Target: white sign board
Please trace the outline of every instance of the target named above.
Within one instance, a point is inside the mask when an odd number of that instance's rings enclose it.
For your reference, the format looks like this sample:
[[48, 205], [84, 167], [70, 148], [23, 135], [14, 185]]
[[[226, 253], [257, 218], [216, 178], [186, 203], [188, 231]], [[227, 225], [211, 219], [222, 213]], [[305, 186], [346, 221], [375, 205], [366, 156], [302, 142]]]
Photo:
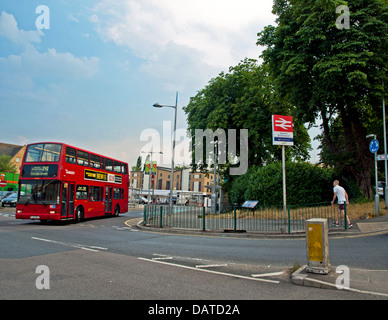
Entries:
[[293, 132], [293, 120], [292, 116], [272, 115], [272, 127], [273, 145], [279, 145], [292, 146], [294, 145]]

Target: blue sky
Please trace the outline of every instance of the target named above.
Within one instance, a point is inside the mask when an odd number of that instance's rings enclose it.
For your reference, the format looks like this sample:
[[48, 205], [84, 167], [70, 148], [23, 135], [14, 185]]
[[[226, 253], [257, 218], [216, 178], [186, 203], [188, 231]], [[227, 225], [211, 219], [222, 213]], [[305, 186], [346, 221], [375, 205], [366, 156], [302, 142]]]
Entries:
[[[2, 118], [1, 142], [20, 144], [42, 141], [61, 141], [99, 153], [126, 161], [132, 166], [142, 151], [149, 151], [152, 143], [155, 151], [163, 150], [164, 154], [158, 161], [167, 167], [170, 161], [171, 146], [169, 142], [174, 112], [171, 108], [157, 109], [151, 106], [156, 102], [171, 105], [175, 104], [175, 93], [179, 91], [178, 135], [184, 135], [186, 120], [182, 108], [211, 79], [246, 57], [258, 59], [262, 49], [256, 46], [257, 34], [265, 25], [272, 24], [275, 18], [271, 12], [272, 0], [196, 0], [119, 0], [115, 1], [67, 0], [0, 0], [0, 107]], [[37, 30], [36, 21], [41, 14], [35, 12], [39, 4], [49, 7], [50, 29]], [[177, 143], [181, 150], [175, 163], [182, 164], [188, 157], [183, 150], [185, 145]]]

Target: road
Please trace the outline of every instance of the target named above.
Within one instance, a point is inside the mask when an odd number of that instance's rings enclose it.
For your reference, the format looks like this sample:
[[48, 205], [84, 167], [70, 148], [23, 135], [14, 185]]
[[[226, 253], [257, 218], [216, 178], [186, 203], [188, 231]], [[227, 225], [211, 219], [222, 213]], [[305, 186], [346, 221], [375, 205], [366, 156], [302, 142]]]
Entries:
[[[245, 239], [217, 236], [198, 236], [176, 235], [140, 231], [129, 225], [142, 215], [141, 211], [131, 211], [116, 218], [91, 219], [79, 224], [51, 222], [45, 225], [35, 221], [14, 220], [14, 209], [0, 209], [0, 299], [82, 299], [210, 300], [311, 299], [385, 299], [374, 295], [299, 286], [290, 283], [290, 273], [294, 265], [306, 264], [305, 239]], [[388, 257], [386, 246], [388, 238], [387, 234], [378, 236], [329, 239], [331, 265], [344, 265], [360, 268], [388, 270]], [[38, 289], [36, 284], [41, 273], [36, 273], [36, 268], [42, 265], [49, 269], [49, 289]]]

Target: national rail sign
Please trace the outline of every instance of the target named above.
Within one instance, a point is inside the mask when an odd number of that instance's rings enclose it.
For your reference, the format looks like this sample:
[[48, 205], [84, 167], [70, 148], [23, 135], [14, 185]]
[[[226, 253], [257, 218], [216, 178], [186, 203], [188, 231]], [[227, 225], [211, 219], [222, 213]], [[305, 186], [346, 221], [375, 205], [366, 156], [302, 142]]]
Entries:
[[272, 115], [272, 127], [273, 145], [279, 145], [292, 146], [294, 145], [293, 134], [293, 120], [292, 116], [274, 115]]

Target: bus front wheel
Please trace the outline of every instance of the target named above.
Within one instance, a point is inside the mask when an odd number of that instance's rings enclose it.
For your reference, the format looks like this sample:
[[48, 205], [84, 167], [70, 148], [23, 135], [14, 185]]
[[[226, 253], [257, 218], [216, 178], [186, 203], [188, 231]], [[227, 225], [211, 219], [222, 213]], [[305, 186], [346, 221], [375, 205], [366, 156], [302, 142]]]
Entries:
[[119, 216], [119, 208], [120, 207], [116, 206], [114, 212], [114, 216], [117, 217]]
[[75, 220], [76, 223], [83, 221], [83, 211], [81, 207], [77, 207], [76, 211]]

